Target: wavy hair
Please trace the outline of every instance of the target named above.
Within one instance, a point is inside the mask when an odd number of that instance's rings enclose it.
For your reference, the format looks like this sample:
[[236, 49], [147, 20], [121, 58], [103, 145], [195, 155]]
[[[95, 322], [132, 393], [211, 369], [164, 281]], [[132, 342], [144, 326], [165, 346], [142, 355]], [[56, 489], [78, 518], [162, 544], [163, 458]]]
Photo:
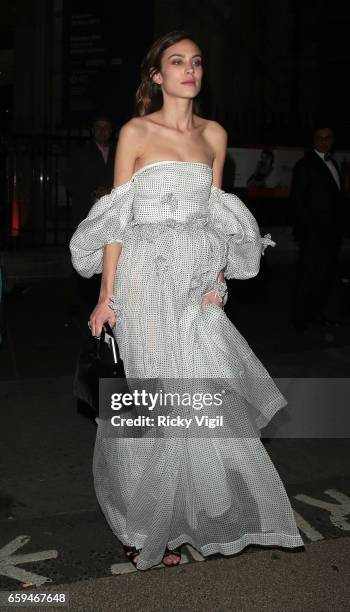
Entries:
[[[169, 47], [182, 40], [190, 40], [199, 46], [192, 36], [188, 32], [181, 30], [174, 30], [157, 39], [152, 45], [147, 54], [142, 61], [140, 70], [141, 74], [141, 82], [136, 92], [136, 107], [135, 116], [143, 116], [160, 109], [163, 103], [163, 98], [161, 86], [152, 81], [153, 75], [161, 70], [161, 62], [164, 51]], [[193, 102], [193, 112], [200, 115], [200, 104], [197, 95]]]

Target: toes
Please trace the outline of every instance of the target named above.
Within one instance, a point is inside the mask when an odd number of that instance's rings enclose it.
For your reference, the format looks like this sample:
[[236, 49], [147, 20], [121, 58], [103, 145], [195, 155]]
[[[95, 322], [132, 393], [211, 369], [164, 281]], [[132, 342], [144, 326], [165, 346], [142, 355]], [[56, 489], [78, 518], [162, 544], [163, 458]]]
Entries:
[[180, 561], [179, 557], [174, 555], [169, 555], [165, 557], [164, 557], [163, 561], [168, 565], [175, 565], [179, 563]]

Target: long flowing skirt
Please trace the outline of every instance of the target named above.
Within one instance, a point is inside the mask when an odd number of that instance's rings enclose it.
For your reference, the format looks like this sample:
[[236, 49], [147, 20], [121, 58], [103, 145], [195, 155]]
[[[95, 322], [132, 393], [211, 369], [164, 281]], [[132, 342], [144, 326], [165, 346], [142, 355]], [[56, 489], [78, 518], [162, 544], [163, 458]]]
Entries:
[[142, 548], [137, 568], [145, 570], [160, 562], [166, 545], [173, 548], [187, 541], [205, 556], [215, 553], [234, 554], [251, 544], [297, 547], [303, 545], [284, 486], [259, 437], [260, 430], [286, 402], [261, 363], [221, 308], [211, 304], [200, 310], [201, 297], [210, 287], [225, 264], [225, 243], [216, 230], [198, 221], [187, 225], [154, 224], [131, 227], [119, 259], [115, 287], [115, 297], [119, 316], [115, 331], [127, 375], [131, 378], [147, 378], [189, 380], [193, 388], [197, 379], [223, 379], [230, 387], [225, 406], [226, 424], [220, 436], [206, 434], [202, 437], [183, 432], [177, 437], [167, 434], [134, 438], [111, 437], [106, 434], [106, 422], [99, 421], [95, 447], [93, 468], [96, 493], [101, 507], [112, 530], [122, 543]]

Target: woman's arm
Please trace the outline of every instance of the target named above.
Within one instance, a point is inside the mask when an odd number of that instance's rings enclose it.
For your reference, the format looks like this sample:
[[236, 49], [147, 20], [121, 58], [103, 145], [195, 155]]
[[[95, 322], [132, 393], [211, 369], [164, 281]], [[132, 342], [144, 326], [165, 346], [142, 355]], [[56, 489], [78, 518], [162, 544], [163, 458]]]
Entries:
[[[112, 302], [111, 298], [114, 294], [114, 285], [119, 257], [122, 250], [122, 243], [118, 242], [104, 245], [102, 276], [98, 303], [90, 316], [90, 328], [93, 336], [99, 336], [104, 323], [108, 321], [109, 325], [113, 327], [117, 320], [115, 315], [110, 306]], [[136, 160], [139, 155], [139, 148], [141, 139], [140, 128], [137, 120], [132, 119], [121, 128], [119, 136], [115, 159], [114, 174], [114, 187], [117, 187], [129, 181], [133, 174]]]
[[122, 248], [122, 243], [113, 243], [105, 245], [104, 249], [102, 275], [99, 298], [96, 306], [90, 316], [89, 323], [92, 336], [100, 336], [103, 325], [107, 321], [112, 328], [116, 324], [117, 320], [116, 316], [110, 306], [112, 302], [111, 298], [114, 294], [114, 280], [118, 261]]
[[216, 122], [210, 122], [213, 124], [211, 127], [209, 139], [211, 147], [214, 152], [213, 171], [213, 187], [221, 188], [222, 184], [222, 180], [224, 165], [226, 157], [227, 151], [227, 132], [221, 125]]
[[122, 243], [113, 243], [105, 245], [104, 249], [103, 264], [99, 300], [101, 302], [108, 300], [114, 293], [114, 285], [115, 275], [120, 254], [123, 246]]
[[[213, 163], [213, 185], [221, 189], [223, 172], [227, 151], [227, 141], [228, 139], [226, 130], [221, 125], [216, 122], [212, 122], [212, 124], [209, 138], [210, 138], [211, 147], [213, 148], [215, 155]], [[217, 281], [224, 283], [224, 273], [221, 271], [218, 276]]]
[[[117, 187], [129, 181], [133, 174], [136, 160], [139, 155], [139, 149], [141, 140], [140, 127], [137, 121], [132, 119], [122, 127], [119, 133], [118, 144], [116, 151], [114, 169], [114, 187]], [[104, 246], [104, 255], [100, 294], [100, 300], [106, 300], [113, 294], [115, 274], [119, 257], [122, 249], [122, 243], [111, 243]]]
[[[217, 122], [211, 121], [207, 130], [207, 139], [211, 148], [214, 152], [213, 171], [213, 186], [221, 189], [223, 172], [227, 149], [227, 131], [219, 124]], [[214, 289], [204, 295], [201, 306], [202, 307], [207, 303], [214, 303], [222, 307], [224, 304], [223, 300], [218, 295], [217, 291]], [[218, 275], [217, 282], [225, 284], [224, 274], [222, 270]]]

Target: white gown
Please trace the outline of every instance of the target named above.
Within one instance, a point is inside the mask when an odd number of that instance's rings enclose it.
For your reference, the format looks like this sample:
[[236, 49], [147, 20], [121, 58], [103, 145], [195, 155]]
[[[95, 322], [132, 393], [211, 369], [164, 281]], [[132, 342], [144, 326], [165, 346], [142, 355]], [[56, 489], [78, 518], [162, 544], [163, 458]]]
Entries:
[[102, 271], [104, 244], [115, 242], [124, 243], [116, 272], [115, 301], [118, 317], [115, 334], [128, 378], [191, 379], [215, 378], [229, 380], [234, 391], [230, 398], [226, 427], [220, 437], [209, 435], [193, 437], [184, 432], [176, 438], [172, 436], [114, 439], [105, 434], [103, 421], [99, 422], [95, 446], [93, 467], [95, 487], [99, 503], [112, 530], [123, 543], [142, 549], [138, 561], [138, 569], [148, 569], [161, 561], [165, 546], [172, 548], [188, 542], [204, 555], [216, 553], [235, 554], [250, 544], [298, 547], [303, 545], [284, 486], [259, 437], [260, 430], [286, 402], [263, 366], [221, 308], [210, 304], [201, 311], [199, 306], [203, 294], [212, 288], [221, 269], [226, 278], [249, 278], [258, 274], [261, 254], [266, 246], [274, 244], [268, 235], [262, 239], [255, 219], [239, 198], [212, 185], [212, 170], [207, 164], [198, 162], [161, 161], [148, 164], [135, 173], [130, 180], [96, 202], [73, 236], [70, 246], [74, 268], [85, 278]]

